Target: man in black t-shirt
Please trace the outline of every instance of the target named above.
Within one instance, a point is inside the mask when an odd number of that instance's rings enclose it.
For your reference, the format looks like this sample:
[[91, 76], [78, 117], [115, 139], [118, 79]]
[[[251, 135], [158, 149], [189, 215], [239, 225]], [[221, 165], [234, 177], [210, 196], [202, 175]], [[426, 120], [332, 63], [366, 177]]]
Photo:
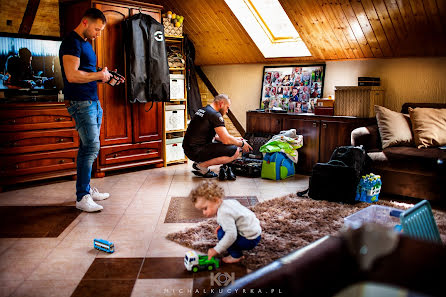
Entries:
[[253, 149], [243, 138], [236, 138], [230, 135], [225, 127], [223, 117], [229, 109], [231, 102], [227, 95], [221, 94], [216, 96], [211, 104], [198, 110], [191, 121], [186, 132], [183, 143], [183, 148], [185, 153], [188, 158], [194, 161], [193, 168], [197, 171], [193, 172], [197, 175], [205, 177], [216, 177], [217, 175], [208, 168], [209, 166], [229, 163], [238, 158], [240, 150], [247, 152]]

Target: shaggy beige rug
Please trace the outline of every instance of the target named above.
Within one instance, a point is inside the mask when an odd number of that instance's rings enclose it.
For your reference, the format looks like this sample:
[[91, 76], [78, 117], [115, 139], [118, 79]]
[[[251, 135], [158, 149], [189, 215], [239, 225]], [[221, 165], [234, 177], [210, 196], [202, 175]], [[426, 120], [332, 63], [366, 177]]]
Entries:
[[[291, 252], [307, 245], [324, 236], [336, 234], [344, 224], [344, 218], [372, 204], [360, 203], [353, 205], [343, 204], [332, 202], [314, 200], [307, 198], [300, 198], [293, 194], [259, 203], [250, 208], [260, 221], [262, 228], [262, 238], [258, 246], [252, 250], [244, 252], [245, 258], [242, 262], [248, 269], [258, 269]], [[218, 242], [214, 232], [217, 225], [215, 217], [199, 223], [195, 226], [179, 232], [168, 234], [166, 238], [187, 247], [205, 253]], [[434, 214], [443, 242], [446, 242], [446, 211], [434, 210]], [[413, 204], [379, 200], [376, 204], [402, 209], [411, 208]]]

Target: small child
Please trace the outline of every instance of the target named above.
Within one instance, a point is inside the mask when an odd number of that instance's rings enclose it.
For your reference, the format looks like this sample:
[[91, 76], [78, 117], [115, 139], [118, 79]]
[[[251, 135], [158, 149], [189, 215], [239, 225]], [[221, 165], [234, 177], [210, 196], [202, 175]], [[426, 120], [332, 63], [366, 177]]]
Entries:
[[261, 238], [261, 227], [259, 221], [253, 212], [245, 207], [235, 200], [223, 200], [224, 194], [224, 189], [212, 181], [204, 181], [191, 191], [190, 196], [193, 203], [196, 208], [202, 211], [204, 216], [209, 217], [217, 216], [217, 222], [219, 225], [215, 231], [219, 241], [215, 247], [208, 250], [208, 259], [222, 253], [227, 249], [229, 256], [222, 258], [223, 262], [228, 263], [234, 263], [239, 262], [242, 258], [242, 250], [251, 250], [258, 244]]

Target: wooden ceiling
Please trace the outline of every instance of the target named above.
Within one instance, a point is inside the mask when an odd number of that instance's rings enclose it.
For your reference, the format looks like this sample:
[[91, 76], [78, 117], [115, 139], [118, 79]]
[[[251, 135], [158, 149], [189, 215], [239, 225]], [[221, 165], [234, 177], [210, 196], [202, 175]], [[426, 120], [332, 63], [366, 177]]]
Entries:
[[164, 5], [165, 9], [184, 16], [184, 31], [194, 43], [196, 50], [196, 64], [201, 65], [247, 63], [267, 63], [381, 58], [423, 56], [446, 56], [446, 0], [279, 0], [282, 6], [311, 53], [313, 57], [293, 58], [265, 59], [235, 16], [223, 0], [154, 0], [148, 2]]

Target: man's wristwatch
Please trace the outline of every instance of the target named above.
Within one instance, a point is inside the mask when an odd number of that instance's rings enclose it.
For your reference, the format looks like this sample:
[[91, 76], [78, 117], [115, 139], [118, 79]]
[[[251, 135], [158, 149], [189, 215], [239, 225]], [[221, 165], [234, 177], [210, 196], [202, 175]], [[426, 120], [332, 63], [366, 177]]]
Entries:
[[244, 139], [241, 140], [242, 142], [241, 148], [243, 148], [245, 144], [245, 143]]

